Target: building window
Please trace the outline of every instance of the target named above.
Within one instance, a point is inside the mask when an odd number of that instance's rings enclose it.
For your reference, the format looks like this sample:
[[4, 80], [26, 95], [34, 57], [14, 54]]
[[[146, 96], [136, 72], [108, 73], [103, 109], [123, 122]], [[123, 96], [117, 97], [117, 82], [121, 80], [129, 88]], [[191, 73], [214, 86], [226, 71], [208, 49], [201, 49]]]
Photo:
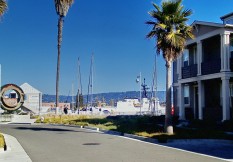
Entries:
[[233, 36], [230, 36], [230, 57], [233, 58]]
[[192, 49], [193, 57], [193, 64], [197, 64], [197, 47], [195, 45]]
[[187, 49], [185, 49], [183, 55], [183, 66], [185, 67], [189, 65], [189, 50]]
[[184, 88], [184, 104], [187, 105], [189, 104], [189, 85], [185, 85]]

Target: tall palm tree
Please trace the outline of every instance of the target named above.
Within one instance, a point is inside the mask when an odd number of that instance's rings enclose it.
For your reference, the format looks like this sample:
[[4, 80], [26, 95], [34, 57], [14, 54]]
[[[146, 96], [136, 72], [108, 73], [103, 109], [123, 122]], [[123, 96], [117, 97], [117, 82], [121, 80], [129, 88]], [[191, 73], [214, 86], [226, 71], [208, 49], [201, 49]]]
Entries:
[[58, 46], [57, 44], [58, 51], [57, 62], [57, 66], [56, 83], [56, 107], [60, 106], [59, 105], [59, 86], [60, 70], [60, 57], [61, 51], [62, 35], [63, 24], [64, 18], [67, 14], [68, 11], [72, 4], [73, 4], [74, 0], [54, 0], [55, 4], [56, 11], [58, 16]]
[[182, 0], [172, 0], [168, 1], [164, 1], [161, 5], [161, 9], [157, 4], [153, 3], [155, 10], [149, 11], [149, 15], [154, 19], [145, 23], [152, 26], [152, 30], [148, 33], [146, 37], [150, 39], [155, 37], [156, 41], [156, 45], [157, 51], [156, 49], [157, 54], [162, 54], [165, 60], [166, 64], [166, 105], [165, 126], [165, 132], [170, 133], [168, 134], [173, 134], [172, 118], [171, 111], [171, 94], [172, 82], [171, 66], [173, 61], [180, 55], [181, 55], [185, 47], [186, 39], [194, 37], [192, 33], [192, 27], [185, 24], [188, 20], [188, 16], [192, 15], [192, 10], [185, 10], [182, 4]]
[[5, 0], [0, 0], [0, 17], [4, 14], [7, 8], [7, 4]]

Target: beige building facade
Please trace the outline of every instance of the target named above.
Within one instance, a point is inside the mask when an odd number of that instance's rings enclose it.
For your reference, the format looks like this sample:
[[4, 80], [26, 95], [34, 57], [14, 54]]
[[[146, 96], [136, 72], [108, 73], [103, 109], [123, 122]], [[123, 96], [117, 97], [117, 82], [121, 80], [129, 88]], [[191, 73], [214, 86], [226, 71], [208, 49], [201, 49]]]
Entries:
[[233, 13], [231, 13], [221, 17], [222, 23], [196, 21], [192, 24], [193, 30], [193, 34], [195, 35], [195, 39], [187, 40], [186, 47], [183, 54], [173, 63], [173, 102], [175, 110], [175, 115], [179, 116], [179, 119], [207, 119], [221, 121], [232, 119], [233, 95]]

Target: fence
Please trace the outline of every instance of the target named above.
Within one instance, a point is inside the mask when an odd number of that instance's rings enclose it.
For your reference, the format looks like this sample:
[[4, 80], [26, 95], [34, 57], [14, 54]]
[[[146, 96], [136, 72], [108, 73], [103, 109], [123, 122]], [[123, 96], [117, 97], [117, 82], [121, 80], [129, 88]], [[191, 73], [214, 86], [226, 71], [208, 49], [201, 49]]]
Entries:
[[12, 120], [12, 115], [10, 114], [3, 114], [5, 115], [0, 114], [0, 122], [11, 122]]

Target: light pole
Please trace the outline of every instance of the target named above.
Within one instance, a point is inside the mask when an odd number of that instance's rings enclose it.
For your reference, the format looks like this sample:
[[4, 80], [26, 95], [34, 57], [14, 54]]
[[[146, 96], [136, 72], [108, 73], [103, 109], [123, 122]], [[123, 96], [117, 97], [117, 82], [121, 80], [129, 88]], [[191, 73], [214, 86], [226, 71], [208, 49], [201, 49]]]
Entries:
[[140, 114], [141, 116], [141, 71], [138, 77], [137, 75], [137, 77], [136, 82], [139, 83], [139, 92], [140, 94], [139, 94], [140, 108]]

